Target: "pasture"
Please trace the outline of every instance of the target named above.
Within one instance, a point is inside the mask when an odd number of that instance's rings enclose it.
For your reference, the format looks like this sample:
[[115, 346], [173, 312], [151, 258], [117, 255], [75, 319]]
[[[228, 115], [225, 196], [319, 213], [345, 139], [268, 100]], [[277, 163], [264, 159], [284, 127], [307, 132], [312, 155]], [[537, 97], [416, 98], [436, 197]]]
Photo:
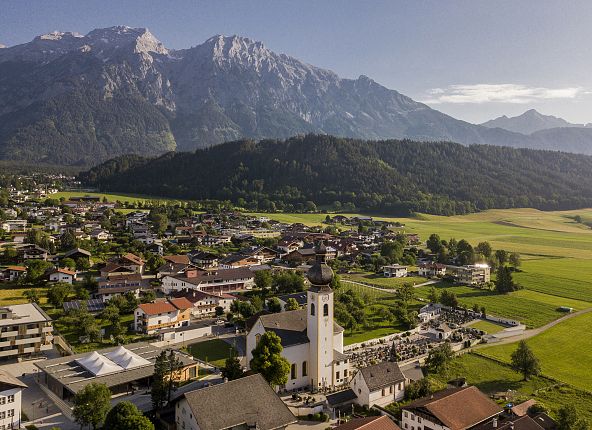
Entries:
[[406, 284], [414, 286], [426, 282], [426, 278], [417, 276], [411, 276], [399, 278], [391, 277], [385, 277], [381, 274], [367, 273], [354, 273], [352, 274], [347, 274], [341, 275], [341, 278], [347, 280], [375, 285], [381, 288], [392, 289], [397, 289]]
[[[589, 330], [592, 325], [592, 313], [587, 313], [564, 321], [538, 335], [526, 341], [540, 361], [543, 374], [547, 376], [569, 384], [581, 389], [592, 391], [592, 373], [589, 369], [592, 365], [592, 337]], [[511, 354], [517, 347], [516, 343], [494, 346], [479, 349], [479, 353], [509, 363]]]
[[62, 198], [69, 199], [73, 197], [89, 196], [98, 197], [102, 200], [105, 199], [110, 202], [135, 203], [149, 201], [175, 201], [171, 199], [159, 197], [139, 195], [125, 194], [100, 193], [98, 192], [73, 191], [64, 191], [52, 194], [51, 193], [50, 198], [58, 199]]
[[430, 375], [430, 379], [440, 388], [445, 388], [447, 381], [464, 376], [468, 384], [476, 386], [485, 393], [489, 395], [514, 389], [513, 403], [518, 403], [533, 398], [549, 409], [551, 415], [556, 418], [558, 409], [565, 405], [573, 404], [581, 415], [589, 420], [592, 419], [592, 394], [577, 389], [572, 386], [559, 384], [545, 377], [536, 377], [524, 382], [522, 375], [514, 371], [510, 367], [493, 360], [474, 354], [469, 353], [458, 357], [450, 364], [447, 370], [435, 375]]

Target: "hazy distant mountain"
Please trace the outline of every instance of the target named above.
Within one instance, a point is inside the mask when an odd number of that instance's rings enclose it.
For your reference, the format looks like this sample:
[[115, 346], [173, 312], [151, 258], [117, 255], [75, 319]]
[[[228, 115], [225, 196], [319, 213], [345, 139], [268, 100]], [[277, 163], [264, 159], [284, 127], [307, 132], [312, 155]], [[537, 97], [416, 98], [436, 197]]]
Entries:
[[[94, 30], [86, 35], [56, 32], [36, 37], [32, 42], [0, 50], [0, 158], [60, 164], [95, 164], [108, 158], [127, 153], [154, 155], [173, 150], [192, 150], [243, 137], [260, 138], [283, 138], [301, 133], [312, 132], [370, 139], [407, 138], [418, 140], [450, 140], [465, 144], [479, 143], [533, 148], [548, 147], [548, 141], [498, 128], [483, 127], [455, 119], [362, 76], [357, 79], [343, 79], [332, 72], [309, 65], [286, 55], [272, 52], [261, 43], [237, 36], [215, 36], [198, 46], [181, 50], [169, 50], [145, 28], [113, 27]], [[551, 148], [592, 154], [592, 147], [577, 136], [577, 143], [561, 136]]]
[[480, 125], [491, 128], [498, 127], [513, 132], [525, 134], [530, 134], [542, 130], [565, 127], [586, 127], [586, 124], [573, 124], [561, 118], [550, 115], [544, 115], [533, 109], [531, 109], [518, 116], [512, 117], [502, 116], [486, 122]]

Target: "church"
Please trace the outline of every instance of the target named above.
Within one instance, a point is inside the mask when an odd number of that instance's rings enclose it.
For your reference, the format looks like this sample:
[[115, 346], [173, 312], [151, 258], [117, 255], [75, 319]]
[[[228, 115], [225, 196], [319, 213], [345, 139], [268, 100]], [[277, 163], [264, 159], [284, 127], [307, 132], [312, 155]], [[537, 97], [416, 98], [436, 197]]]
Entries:
[[306, 308], [302, 309], [258, 316], [255, 321], [249, 324], [246, 344], [247, 364], [252, 360], [252, 352], [261, 336], [268, 331], [273, 331], [280, 337], [283, 348], [282, 354], [291, 365], [287, 384], [279, 389], [291, 390], [307, 388], [314, 389], [332, 388], [348, 384], [351, 374], [349, 358], [343, 353], [343, 335], [344, 329], [335, 322], [333, 317], [334, 305], [334, 293], [330, 286], [333, 279], [333, 271], [326, 263], [326, 248], [321, 242], [315, 251], [315, 261], [307, 273], [307, 277], [311, 285], [307, 292], [307, 301]]

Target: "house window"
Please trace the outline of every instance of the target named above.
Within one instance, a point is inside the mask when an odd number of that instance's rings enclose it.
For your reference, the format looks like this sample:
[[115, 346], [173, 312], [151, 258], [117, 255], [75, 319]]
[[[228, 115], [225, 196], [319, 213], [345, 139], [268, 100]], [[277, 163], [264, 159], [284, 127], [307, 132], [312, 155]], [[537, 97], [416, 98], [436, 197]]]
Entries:
[[398, 385], [398, 389], [399, 391], [402, 390], [402, 383], [399, 383]]
[[348, 374], [348, 370], [346, 369], [344, 369], [344, 378], [347, 378]]
[[405, 428], [408, 429], [408, 423], [405, 423]]
[[9, 403], [14, 402], [14, 395], [9, 395], [7, 399], [8, 404]]
[[339, 380], [340, 378], [340, 373], [338, 370], [336, 373], [336, 379]]
[[258, 345], [261, 339], [262, 335], [258, 333], [258, 334], [255, 335], [256, 345]]
[[406, 417], [408, 417], [408, 414], [405, 410], [404, 415]]
[[328, 304], [324, 304], [323, 309], [323, 314], [324, 316], [328, 316], [329, 314], [329, 306]]
[[380, 395], [385, 396], [386, 395], [386, 391], [383, 387], [382, 392], [382, 394]]
[[394, 388], [394, 386], [390, 386], [389, 389], [389, 393], [392, 394], [393, 394]]
[[7, 417], [13, 417], [14, 415], [14, 409], [9, 409], [7, 412]]
[[421, 417], [418, 416], [417, 421], [419, 423], [421, 423]]
[[6, 398], [4, 397], [0, 397], [0, 405], [4, 405], [6, 402]]
[[315, 314], [315, 306], [313, 302], [311, 305], [311, 315], [314, 316]]
[[291, 366], [291, 379], [296, 379], [297, 377], [297, 367], [296, 363], [293, 363]]
[[307, 361], [303, 361], [302, 366], [302, 376], [305, 377], [307, 376]]

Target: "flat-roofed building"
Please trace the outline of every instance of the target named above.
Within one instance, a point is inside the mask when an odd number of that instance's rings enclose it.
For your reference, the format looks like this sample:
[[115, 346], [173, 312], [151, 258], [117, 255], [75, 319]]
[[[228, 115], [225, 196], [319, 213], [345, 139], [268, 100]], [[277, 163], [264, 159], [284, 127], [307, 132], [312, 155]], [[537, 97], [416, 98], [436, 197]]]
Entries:
[[463, 284], [470, 285], [478, 285], [490, 282], [491, 279], [490, 274], [490, 267], [486, 264], [476, 264], [474, 265], [462, 266], [457, 268], [456, 272], [458, 281]]
[[52, 319], [35, 303], [23, 304], [0, 307], [0, 358], [26, 356], [34, 355], [53, 348], [53, 330]]
[[[131, 393], [138, 389], [149, 388], [154, 371], [154, 364], [159, 354], [167, 349], [154, 346], [148, 343], [143, 342], [114, 347], [91, 352], [36, 362], [35, 364], [40, 370], [39, 382], [45, 385], [55, 394], [64, 400], [71, 401], [76, 393], [92, 382], [105, 384], [111, 391], [113, 395]], [[198, 362], [188, 355], [175, 350], [176, 357], [181, 361], [182, 367], [178, 374], [178, 381], [187, 381], [197, 378], [198, 372]]]

